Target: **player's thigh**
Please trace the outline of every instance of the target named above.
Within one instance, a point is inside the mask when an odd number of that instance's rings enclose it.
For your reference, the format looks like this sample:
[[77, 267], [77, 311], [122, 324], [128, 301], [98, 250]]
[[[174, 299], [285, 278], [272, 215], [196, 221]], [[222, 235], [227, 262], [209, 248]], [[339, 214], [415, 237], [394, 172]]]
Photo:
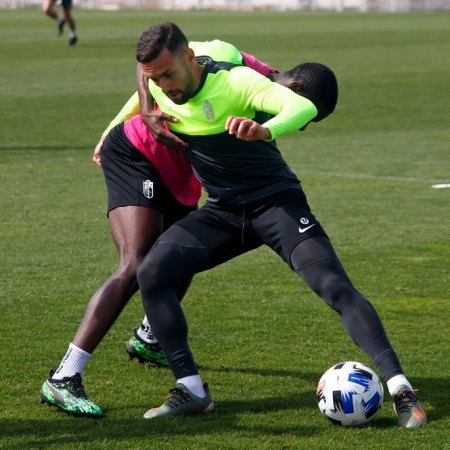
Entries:
[[[239, 212], [229, 211], [207, 203], [200, 209], [189, 214], [189, 215], [177, 222], [177, 225], [188, 232], [196, 241], [196, 245], [206, 249], [210, 257], [210, 268], [214, 267], [263, 244], [258, 237], [243, 231], [242, 220], [242, 211]], [[167, 232], [163, 236], [165, 239]], [[183, 245], [191, 245], [191, 243]]]
[[163, 227], [164, 231], [166, 230], [175, 223], [186, 216], [190, 213], [198, 209], [197, 205], [192, 206], [188, 206], [183, 204], [179, 202], [175, 196], [167, 189], [166, 193], [163, 200]]
[[146, 255], [163, 231], [163, 217], [162, 213], [155, 209], [141, 206], [124, 206], [115, 208], [110, 212], [108, 217], [111, 233], [114, 241], [122, 259], [127, 258], [131, 260], [140, 260]]
[[259, 238], [250, 236], [242, 241], [242, 211], [238, 214], [220, 209], [207, 204], [198, 210], [191, 213], [184, 218], [177, 222], [161, 235], [145, 259], [139, 270], [141, 276], [148, 280], [153, 277], [155, 281], [148, 283], [166, 283], [168, 279], [172, 284], [177, 283], [200, 272], [208, 270], [262, 244]]
[[42, 8], [44, 12], [46, 12], [54, 8], [56, 3], [56, 0], [44, 0], [44, 2]]
[[282, 196], [272, 202], [252, 216], [250, 225], [252, 229], [266, 245], [273, 249], [291, 268], [292, 266], [290, 255], [293, 249], [301, 242], [313, 236], [327, 236], [320, 223], [311, 211], [304, 195], [301, 190], [291, 192], [287, 195]]

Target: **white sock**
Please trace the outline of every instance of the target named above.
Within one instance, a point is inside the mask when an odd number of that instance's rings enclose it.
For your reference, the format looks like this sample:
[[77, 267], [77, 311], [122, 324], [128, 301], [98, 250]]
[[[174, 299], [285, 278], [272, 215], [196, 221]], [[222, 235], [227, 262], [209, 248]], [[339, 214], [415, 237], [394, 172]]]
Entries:
[[177, 380], [177, 384], [181, 383], [182, 384], [192, 392], [196, 396], [201, 398], [205, 398], [206, 396], [206, 392], [203, 386], [202, 381], [199, 375], [195, 375], [186, 377]]
[[151, 344], [155, 344], [159, 342], [158, 341], [154, 335], [154, 334], [146, 316], [145, 316], [143, 320], [141, 325], [137, 331], [137, 335], [144, 341]]
[[71, 342], [67, 351], [58, 368], [52, 376], [52, 379], [61, 380], [66, 377], [73, 377], [76, 373], [82, 374], [87, 363], [91, 356], [92, 355], [88, 353], [74, 345]]
[[396, 390], [400, 385], [404, 385], [408, 387], [408, 388], [412, 390], [412, 386], [403, 374], [400, 374], [395, 376], [387, 381], [387, 385], [390, 395], [392, 396]]

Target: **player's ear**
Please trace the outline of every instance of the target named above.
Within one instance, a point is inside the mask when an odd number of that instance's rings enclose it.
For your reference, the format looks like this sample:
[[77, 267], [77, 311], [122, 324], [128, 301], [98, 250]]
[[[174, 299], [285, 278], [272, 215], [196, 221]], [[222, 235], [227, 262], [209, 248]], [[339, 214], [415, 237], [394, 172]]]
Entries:
[[300, 82], [296, 81], [294, 81], [288, 85], [289, 90], [290, 89], [297, 94], [301, 95], [301, 86]]
[[190, 64], [191, 63], [195, 60], [195, 55], [194, 51], [190, 48], [188, 48], [187, 51], [187, 56], [186, 54], [187, 60]]

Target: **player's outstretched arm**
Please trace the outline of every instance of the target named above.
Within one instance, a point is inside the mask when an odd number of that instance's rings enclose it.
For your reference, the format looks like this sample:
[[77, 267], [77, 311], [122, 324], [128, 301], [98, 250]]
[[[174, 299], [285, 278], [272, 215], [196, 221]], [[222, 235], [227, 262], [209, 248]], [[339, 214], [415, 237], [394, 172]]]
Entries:
[[229, 73], [228, 81], [233, 87], [233, 93], [238, 96], [234, 99], [236, 105], [242, 104], [242, 112], [250, 105], [253, 110], [267, 113], [274, 117], [261, 124], [261, 128], [251, 124], [238, 117], [229, 119], [226, 124], [227, 130], [239, 136], [245, 136], [252, 139], [269, 132], [271, 136], [261, 137], [265, 140], [276, 139], [282, 135], [294, 132], [305, 126], [317, 116], [317, 109], [311, 101], [298, 95], [285, 86], [272, 82], [267, 78], [246, 67], [235, 67]]
[[145, 116], [153, 112], [155, 104], [154, 105], [154, 100], [150, 93], [148, 89], [148, 79], [143, 72], [139, 63], [137, 63], [136, 72], [136, 81], [140, 107], [140, 112], [145, 124], [144, 116]]

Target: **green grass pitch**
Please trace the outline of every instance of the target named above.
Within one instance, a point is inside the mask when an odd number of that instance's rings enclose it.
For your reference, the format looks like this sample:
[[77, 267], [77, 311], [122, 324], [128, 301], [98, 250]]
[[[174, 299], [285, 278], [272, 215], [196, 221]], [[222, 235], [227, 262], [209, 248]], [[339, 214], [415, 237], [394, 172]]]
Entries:
[[[0, 284], [0, 449], [321, 449], [449, 449], [450, 399], [449, 301], [450, 283], [450, 189], [432, 189], [433, 184], [450, 183], [450, 136], [448, 94], [450, 75], [450, 16], [446, 14], [378, 14], [166, 12], [134, 11], [110, 12], [75, 10], [80, 40], [75, 48], [66, 47], [67, 35], [57, 39], [54, 24], [37, 10], [0, 11]], [[381, 413], [369, 427], [361, 429], [334, 428], [317, 410], [314, 388], [326, 368], [342, 360], [356, 360], [371, 365], [364, 354], [350, 342], [338, 318], [271, 252], [262, 248], [196, 278], [183, 304], [190, 326], [190, 343], [216, 403], [216, 411], [207, 417], [188, 417], [148, 422], [141, 417], [150, 406], [159, 405], [175, 381], [167, 370], [147, 368], [127, 360], [124, 346], [143, 316], [140, 296], [135, 296], [89, 362], [83, 378], [88, 394], [107, 412], [105, 420], [75, 418], [39, 404], [39, 390], [50, 369], [59, 363], [79, 324], [89, 298], [115, 268], [117, 257], [105, 215], [105, 189], [101, 172], [90, 160], [101, 133], [135, 88], [135, 45], [142, 31], [155, 22], [169, 20], [178, 23], [192, 41], [222, 38], [284, 71], [303, 61], [319, 61], [333, 68], [340, 83], [340, 98], [336, 112], [322, 123], [311, 125], [307, 131], [278, 139], [281, 150], [302, 181], [313, 210], [326, 229], [354, 283], [376, 306], [397, 352], [428, 413], [430, 424], [416, 431], [399, 429], [387, 395]]]

